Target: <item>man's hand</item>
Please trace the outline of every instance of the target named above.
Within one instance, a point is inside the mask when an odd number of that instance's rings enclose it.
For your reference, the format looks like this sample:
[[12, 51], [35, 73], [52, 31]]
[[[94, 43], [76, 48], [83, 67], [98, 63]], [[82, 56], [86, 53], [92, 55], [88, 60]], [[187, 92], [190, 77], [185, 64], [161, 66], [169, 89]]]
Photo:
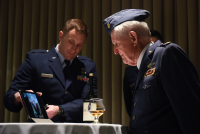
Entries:
[[48, 105], [49, 108], [46, 110], [47, 114], [49, 118], [50, 119], [57, 115], [58, 110], [59, 112], [59, 107], [54, 105]]
[[[16, 107], [20, 105], [20, 102], [24, 107], [23, 102], [22, 100], [19, 92], [16, 92], [14, 95], [14, 104]], [[42, 96], [42, 93], [40, 92], [35, 92], [40, 96]], [[27, 90], [25, 91], [32, 92], [33, 92], [33, 90]]]
[[14, 95], [14, 104], [16, 107], [20, 105], [20, 101], [23, 106], [24, 106], [19, 92], [16, 92]]

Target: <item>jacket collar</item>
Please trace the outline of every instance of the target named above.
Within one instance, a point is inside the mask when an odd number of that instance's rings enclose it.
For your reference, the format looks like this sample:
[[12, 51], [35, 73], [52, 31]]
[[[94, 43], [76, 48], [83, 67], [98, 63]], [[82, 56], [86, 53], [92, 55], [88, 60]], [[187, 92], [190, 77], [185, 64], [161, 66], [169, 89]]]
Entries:
[[79, 74], [81, 74], [81, 68], [85, 68], [85, 66], [77, 57], [73, 59], [73, 61], [70, 66], [69, 71], [69, 77], [68, 75], [66, 82], [65, 79], [62, 68], [59, 58], [55, 50], [55, 47], [57, 46], [55, 46], [49, 50], [49, 57], [50, 65], [49, 65], [52, 70], [58, 79], [62, 84], [65, 89], [67, 89], [72, 82], [77, 76]]
[[150, 46], [149, 47], [145, 53], [142, 60], [138, 74], [136, 82], [136, 89], [140, 81], [141, 80], [148, 69], [148, 67], [147, 67], [151, 62], [153, 55], [154, 52], [156, 48], [162, 44], [163, 43], [159, 40], [157, 41], [152, 45]]

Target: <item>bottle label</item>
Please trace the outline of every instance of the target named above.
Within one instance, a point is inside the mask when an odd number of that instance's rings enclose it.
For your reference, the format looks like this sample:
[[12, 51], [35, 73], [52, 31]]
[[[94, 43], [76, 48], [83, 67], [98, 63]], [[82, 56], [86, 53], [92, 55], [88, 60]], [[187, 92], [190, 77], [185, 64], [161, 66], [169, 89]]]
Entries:
[[94, 117], [88, 110], [88, 108], [89, 102], [84, 102], [83, 105], [83, 121], [94, 121]]

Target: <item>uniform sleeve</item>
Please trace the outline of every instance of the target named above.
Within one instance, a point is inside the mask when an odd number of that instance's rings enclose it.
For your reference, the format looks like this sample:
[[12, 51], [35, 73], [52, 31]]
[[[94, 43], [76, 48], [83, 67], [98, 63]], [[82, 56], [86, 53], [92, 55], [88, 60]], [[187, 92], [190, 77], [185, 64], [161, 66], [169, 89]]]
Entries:
[[[65, 114], [66, 120], [69, 122], [83, 122], [83, 102], [87, 94], [89, 86], [89, 82], [84, 86], [83, 90], [82, 95], [80, 99], [76, 99], [72, 101], [62, 105], [60, 106], [63, 107]], [[97, 97], [97, 74], [96, 65], [94, 62], [90, 65], [92, 66], [90, 72], [88, 73], [93, 73], [93, 84], [94, 94], [95, 96], [93, 97]]]
[[13, 97], [15, 93], [19, 91], [20, 90], [30, 90], [32, 85], [31, 80], [32, 82], [32, 68], [30, 62], [31, 64], [30, 53], [27, 53], [25, 61], [23, 63], [18, 70], [17, 73], [12, 81], [10, 86], [8, 90], [4, 96], [4, 105], [9, 111], [14, 112], [19, 112], [21, 110], [22, 106], [21, 104], [19, 107], [15, 107], [13, 101], [14, 103], [14, 97]]
[[199, 78], [196, 70], [186, 53], [178, 46], [173, 44], [172, 45], [166, 46], [166, 48], [164, 52], [163, 51], [161, 66], [161, 78], [163, 85], [165, 91], [170, 102], [177, 119], [182, 132], [187, 134], [190, 133], [200, 133], [200, 126], [199, 128], [200, 120], [200, 89]]

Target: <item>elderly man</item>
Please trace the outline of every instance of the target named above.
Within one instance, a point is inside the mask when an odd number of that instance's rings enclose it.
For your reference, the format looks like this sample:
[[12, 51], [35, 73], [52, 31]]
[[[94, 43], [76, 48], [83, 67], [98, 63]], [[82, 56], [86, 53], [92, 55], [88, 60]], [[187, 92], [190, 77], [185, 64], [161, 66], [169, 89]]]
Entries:
[[114, 53], [120, 55], [124, 63], [133, 67], [127, 67], [124, 79], [124, 97], [127, 111], [130, 117], [130, 129], [132, 134], [184, 134], [195, 134], [200, 133], [200, 86], [198, 74], [194, 66], [185, 52], [177, 45], [173, 43], [162, 43], [158, 40], [154, 45], [151, 41], [150, 31], [148, 25], [144, 21], [150, 14], [147, 10], [137, 9], [126, 9], [114, 14], [103, 21], [104, 26], [106, 30], [111, 36], [112, 43], [114, 44]]

